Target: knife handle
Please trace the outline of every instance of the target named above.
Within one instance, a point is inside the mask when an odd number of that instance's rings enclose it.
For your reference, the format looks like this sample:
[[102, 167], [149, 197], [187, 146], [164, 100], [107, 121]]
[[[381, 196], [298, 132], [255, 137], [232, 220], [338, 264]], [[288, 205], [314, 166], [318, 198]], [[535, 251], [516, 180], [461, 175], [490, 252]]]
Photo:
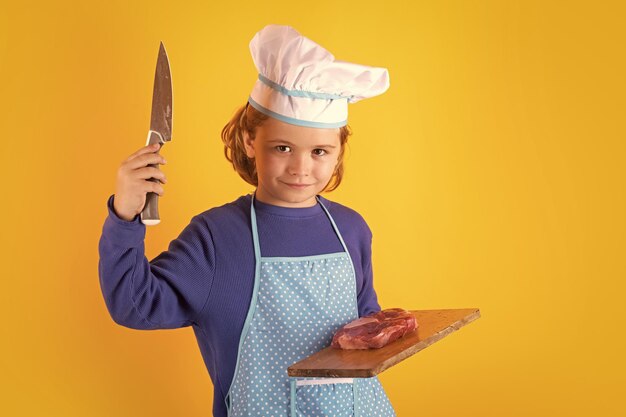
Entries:
[[[147, 226], [155, 225], [159, 223], [160, 219], [158, 211], [158, 194], [154, 192], [147, 192], [146, 197], [146, 202], [140, 216], [141, 222]], [[149, 130], [147, 139], [146, 146], [156, 143], [161, 143], [161, 149], [164, 144], [162, 137], [157, 131]], [[159, 169], [158, 164], [148, 164], [149, 167], [153, 167]], [[157, 182], [161, 182], [157, 179], [153, 178], [149, 178], [148, 181]]]

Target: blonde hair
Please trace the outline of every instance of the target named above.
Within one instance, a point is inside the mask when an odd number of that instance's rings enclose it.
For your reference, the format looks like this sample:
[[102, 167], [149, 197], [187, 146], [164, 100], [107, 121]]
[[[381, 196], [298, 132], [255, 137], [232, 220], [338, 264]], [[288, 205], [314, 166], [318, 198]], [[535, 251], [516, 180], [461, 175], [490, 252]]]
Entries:
[[[250, 106], [249, 102], [237, 110], [231, 119], [224, 127], [221, 133], [221, 137], [224, 144], [224, 153], [227, 160], [231, 162], [234, 169], [244, 181], [254, 186], [258, 186], [258, 179], [255, 160], [247, 157], [244, 142], [244, 132], [246, 132], [251, 139], [255, 139], [256, 129], [270, 117]], [[331, 179], [322, 192], [329, 192], [335, 190], [340, 184], [342, 180], [344, 172], [343, 160], [345, 145], [352, 134], [351, 128], [347, 125], [340, 128], [340, 150], [336, 167]]]

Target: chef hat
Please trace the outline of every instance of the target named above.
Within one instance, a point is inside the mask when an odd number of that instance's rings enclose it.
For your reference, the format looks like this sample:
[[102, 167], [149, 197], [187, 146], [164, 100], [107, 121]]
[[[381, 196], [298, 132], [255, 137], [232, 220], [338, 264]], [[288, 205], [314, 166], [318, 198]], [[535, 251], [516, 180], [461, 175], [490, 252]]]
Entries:
[[290, 26], [274, 25], [267, 25], [254, 36], [249, 45], [254, 62], [259, 74], [248, 100], [251, 105], [260, 112], [287, 123], [309, 127], [328, 128], [341, 127], [347, 125], [347, 112], [348, 104], [384, 93], [389, 87], [389, 76], [386, 68], [371, 67], [338, 60], [327, 50], [302, 35]]

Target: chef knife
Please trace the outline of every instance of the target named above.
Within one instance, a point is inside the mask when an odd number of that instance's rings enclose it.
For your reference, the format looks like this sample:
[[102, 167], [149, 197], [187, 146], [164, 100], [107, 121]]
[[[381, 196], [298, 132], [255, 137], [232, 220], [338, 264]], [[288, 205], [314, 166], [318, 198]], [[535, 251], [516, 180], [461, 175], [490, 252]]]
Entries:
[[[165, 48], [161, 41], [158, 56], [154, 82], [150, 128], [148, 133], [146, 145], [157, 143], [161, 145], [159, 149], [167, 142], [171, 141], [172, 129], [172, 88], [170, 68], [169, 62]], [[146, 196], [146, 202], [140, 216], [143, 224], [148, 225], [155, 225], [159, 223], [160, 219], [158, 211], [158, 194], [154, 192], [148, 192]], [[159, 169], [158, 164], [149, 164], [148, 166]], [[149, 181], [156, 182], [161, 182], [155, 178], [150, 178]]]

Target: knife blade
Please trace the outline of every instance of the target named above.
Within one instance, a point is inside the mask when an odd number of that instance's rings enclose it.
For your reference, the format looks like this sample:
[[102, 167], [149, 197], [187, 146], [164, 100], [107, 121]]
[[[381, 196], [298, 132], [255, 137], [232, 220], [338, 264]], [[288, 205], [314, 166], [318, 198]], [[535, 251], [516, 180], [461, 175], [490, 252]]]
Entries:
[[[173, 108], [172, 104], [172, 87], [170, 67], [168, 57], [163, 42], [160, 42], [154, 81], [150, 127], [147, 138], [146, 145], [157, 143], [161, 144], [159, 151], [165, 143], [171, 141], [172, 137]], [[158, 194], [154, 192], [148, 192], [146, 196], [146, 202], [140, 216], [142, 223], [146, 225], [157, 225], [160, 221], [160, 217], [158, 211]], [[158, 164], [149, 164], [148, 166], [159, 169]], [[149, 181], [160, 182], [157, 178], [150, 178]]]

